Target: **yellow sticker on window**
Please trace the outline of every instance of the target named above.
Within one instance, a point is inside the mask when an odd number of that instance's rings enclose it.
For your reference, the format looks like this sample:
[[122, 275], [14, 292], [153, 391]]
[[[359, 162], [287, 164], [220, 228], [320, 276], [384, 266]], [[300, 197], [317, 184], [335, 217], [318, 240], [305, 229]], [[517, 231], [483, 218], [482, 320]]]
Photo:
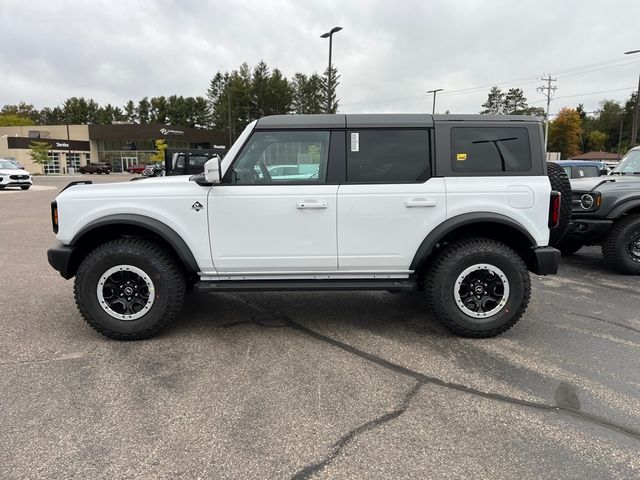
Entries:
[[458, 153], [456, 156], [457, 161], [466, 161], [467, 159], [467, 154], [465, 153]]

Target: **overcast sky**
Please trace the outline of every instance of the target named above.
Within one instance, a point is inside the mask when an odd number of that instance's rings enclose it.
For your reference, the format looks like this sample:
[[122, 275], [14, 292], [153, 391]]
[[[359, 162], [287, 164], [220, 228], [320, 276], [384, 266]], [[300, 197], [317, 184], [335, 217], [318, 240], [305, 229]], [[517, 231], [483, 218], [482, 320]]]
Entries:
[[0, 0], [0, 105], [25, 101], [38, 107], [55, 106], [71, 96], [90, 97], [103, 104], [123, 105], [127, 100], [162, 95], [204, 95], [214, 72], [235, 69], [243, 62], [254, 65], [261, 60], [290, 76], [297, 72], [323, 72], [328, 60], [328, 41], [319, 36], [336, 24], [345, 28], [334, 36], [333, 60], [342, 77], [338, 92], [342, 112], [431, 112], [431, 97], [424, 93], [433, 88], [445, 89], [438, 95], [437, 112], [478, 113], [491, 84], [522, 87], [531, 105], [544, 106], [543, 96], [536, 92], [536, 78], [548, 73], [558, 78], [556, 96], [550, 111], [583, 102], [588, 110], [596, 110], [602, 98], [625, 100], [637, 86], [640, 69], [640, 54], [625, 56], [623, 52], [640, 48], [640, 1], [626, 0], [433, 0], [415, 1], [393, 0], [258, 1], [240, 0]]

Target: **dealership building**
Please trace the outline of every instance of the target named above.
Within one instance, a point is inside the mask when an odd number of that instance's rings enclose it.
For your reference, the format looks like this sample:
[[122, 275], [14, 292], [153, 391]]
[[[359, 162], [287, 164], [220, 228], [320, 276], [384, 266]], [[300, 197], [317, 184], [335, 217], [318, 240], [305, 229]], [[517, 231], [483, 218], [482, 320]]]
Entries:
[[[161, 139], [166, 141], [168, 148], [213, 148], [228, 145], [224, 132], [211, 130], [156, 124], [143, 125], [122, 123], [109, 125], [65, 125], [0, 127], [0, 158], [17, 160], [28, 170], [33, 173], [63, 174], [76, 172], [80, 167], [89, 163], [103, 162], [111, 164], [113, 172], [125, 171], [129, 166], [149, 163], [150, 156], [155, 153], [155, 141]], [[42, 166], [33, 162], [30, 153], [30, 145], [33, 141], [46, 142], [50, 148], [48, 154], [50, 161]]]

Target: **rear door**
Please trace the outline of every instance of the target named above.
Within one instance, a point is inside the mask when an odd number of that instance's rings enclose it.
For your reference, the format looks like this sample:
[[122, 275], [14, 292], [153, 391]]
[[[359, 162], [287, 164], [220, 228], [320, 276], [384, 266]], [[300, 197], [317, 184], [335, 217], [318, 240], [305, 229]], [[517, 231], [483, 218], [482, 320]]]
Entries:
[[376, 271], [406, 273], [421, 242], [433, 228], [445, 220], [446, 212], [446, 200], [444, 178], [431, 178], [431, 130], [424, 128], [399, 128], [393, 129], [371, 128], [360, 129], [354, 128], [347, 131], [347, 154], [346, 183], [340, 186], [338, 193], [338, 262], [340, 271]]

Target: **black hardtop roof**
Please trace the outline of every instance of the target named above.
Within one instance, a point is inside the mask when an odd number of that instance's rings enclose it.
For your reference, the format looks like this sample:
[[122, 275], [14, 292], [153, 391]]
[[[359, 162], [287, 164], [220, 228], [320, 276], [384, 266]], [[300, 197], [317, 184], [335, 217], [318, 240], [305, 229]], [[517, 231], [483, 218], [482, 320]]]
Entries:
[[446, 115], [438, 114], [434, 115], [428, 114], [320, 114], [298, 115], [277, 115], [264, 117], [258, 120], [256, 128], [260, 129], [331, 128], [371, 128], [394, 127], [405, 127], [422, 128], [433, 127], [434, 122], [448, 122], [452, 121], [459, 122], [541, 122], [536, 117], [520, 115], [496, 115], [466, 114]]

